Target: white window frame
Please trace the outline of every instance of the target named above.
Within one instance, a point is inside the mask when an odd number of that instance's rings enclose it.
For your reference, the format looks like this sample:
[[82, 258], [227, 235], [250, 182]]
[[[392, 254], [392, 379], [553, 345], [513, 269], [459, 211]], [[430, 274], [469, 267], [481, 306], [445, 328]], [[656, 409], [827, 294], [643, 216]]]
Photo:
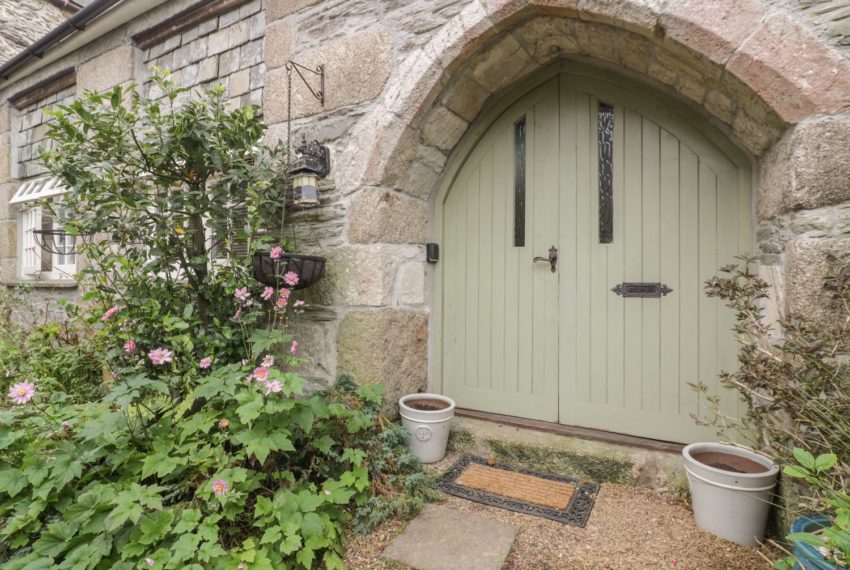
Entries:
[[[19, 235], [17, 252], [21, 279], [44, 280], [72, 280], [77, 270], [77, 257], [76, 253], [51, 254], [51, 269], [46, 271], [42, 270], [43, 251], [36, 241], [33, 231], [42, 228], [44, 211], [41, 201], [45, 199], [61, 200], [61, 196], [68, 190], [57, 177], [42, 177], [22, 183], [10, 201], [10, 205], [19, 205], [18, 221]], [[53, 229], [61, 229], [60, 225], [54, 220]]]

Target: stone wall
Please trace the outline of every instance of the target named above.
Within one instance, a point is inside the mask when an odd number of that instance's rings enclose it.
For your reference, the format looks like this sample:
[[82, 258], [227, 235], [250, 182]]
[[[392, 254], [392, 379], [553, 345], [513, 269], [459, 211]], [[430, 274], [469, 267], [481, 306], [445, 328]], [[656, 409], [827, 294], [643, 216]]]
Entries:
[[[138, 53], [125, 39], [193, 4], [192, 0], [179, 0], [157, 9], [14, 86], [0, 85], [5, 96], [69, 64], [78, 65], [78, 83], [100, 88], [128, 78], [113, 62], [137, 58], [132, 77], [139, 82], [154, 64], [173, 72], [176, 82], [190, 87], [225, 84], [232, 104], [262, 103], [270, 144], [287, 136], [287, 113], [291, 107], [293, 136], [319, 140], [331, 149], [332, 171], [323, 183], [321, 208], [293, 211], [289, 219], [302, 249], [329, 257], [327, 278], [307, 292], [310, 308], [298, 324], [301, 345], [313, 360], [304, 373], [323, 382], [341, 371], [354, 373], [360, 380], [389, 383], [391, 397], [427, 386], [433, 273], [424, 260], [424, 243], [435, 238], [432, 216], [435, 191], [456, 147], [484, 108], [522, 78], [566, 58], [616, 71], [682, 100], [751, 156], [758, 181], [755, 204], [757, 240], [753, 250], [763, 255], [763, 273], [775, 284], [778, 302], [774, 314], [790, 306], [825, 322], [830, 318], [819, 287], [826, 253], [850, 254], [850, 229], [845, 219], [849, 208], [850, 68], [842, 34], [812, 16], [812, 3], [801, 0], [685, 0], [663, 3], [647, 0], [439, 0], [432, 1], [308, 0], [252, 0]], [[306, 66], [326, 66], [325, 105], [321, 105], [296, 76], [290, 102], [285, 65], [290, 59]]]
[[25, 179], [42, 174], [47, 171], [40, 160], [40, 150], [52, 148], [50, 139], [45, 138], [51, 116], [46, 112], [54, 109], [59, 105], [68, 105], [76, 98], [76, 86], [70, 86], [41, 100], [18, 112], [15, 122], [16, 126], [13, 138], [15, 147], [16, 173], [16, 178]]
[[[176, 84], [189, 88], [200, 87], [209, 87], [220, 84], [226, 87], [231, 106], [236, 107], [248, 104], [261, 105], [266, 66], [263, 55], [263, 41], [265, 22], [261, 0], [253, 0], [221, 15], [210, 18], [145, 50], [143, 60], [147, 73], [152, 74], [154, 66], [171, 73]], [[161, 96], [158, 86], [147, 83], [152, 99]]]
[[0, 64], [4, 63], [19, 53], [25, 48], [57, 26], [71, 15], [74, 11], [61, 9], [48, 0], [0, 0]]

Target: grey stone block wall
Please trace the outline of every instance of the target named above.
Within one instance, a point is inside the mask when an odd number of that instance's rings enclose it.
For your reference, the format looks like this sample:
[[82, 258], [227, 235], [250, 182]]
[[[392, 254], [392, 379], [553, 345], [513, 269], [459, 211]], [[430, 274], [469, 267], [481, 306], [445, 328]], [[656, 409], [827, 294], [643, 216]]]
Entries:
[[76, 86], [70, 86], [41, 100], [20, 112], [16, 123], [17, 127], [12, 137], [15, 148], [17, 167], [17, 178], [23, 179], [46, 173], [46, 168], [41, 164], [40, 153], [40, 148], [51, 148], [51, 142], [46, 137], [48, 122], [52, 119], [45, 111], [54, 109], [59, 105], [66, 105], [72, 103], [76, 96]]
[[[233, 108], [248, 104], [261, 105], [266, 69], [263, 51], [263, 40], [265, 33], [265, 16], [261, 0], [253, 0], [226, 13], [207, 20], [144, 51], [143, 57], [146, 73], [151, 75], [155, 66], [171, 73], [176, 84], [189, 88], [222, 85], [227, 89], [228, 104]], [[159, 98], [162, 94], [158, 86], [148, 81], [146, 85], [150, 97]]]

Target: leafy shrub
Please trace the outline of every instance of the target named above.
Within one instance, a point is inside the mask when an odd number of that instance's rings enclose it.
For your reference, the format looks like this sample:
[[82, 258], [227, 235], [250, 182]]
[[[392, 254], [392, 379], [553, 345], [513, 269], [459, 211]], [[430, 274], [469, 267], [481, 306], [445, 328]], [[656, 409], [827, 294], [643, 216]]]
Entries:
[[274, 244], [262, 231], [263, 214], [276, 216], [283, 201], [281, 153], [260, 144], [264, 128], [253, 106], [225, 112], [220, 89], [177, 107], [182, 91], [160, 76], [165, 102], [151, 101], [120, 87], [105, 95], [91, 93], [59, 110], [48, 134], [59, 143], [56, 151], [43, 154], [48, 166], [72, 188], [54, 214], [70, 211], [66, 230], [85, 237], [81, 249], [92, 265], [83, 271], [96, 329], [109, 375], [108, 391], [100, 400], [79, 402], [36, 375], [9, 386], [10, 407], [0, 412], [0, 561], [5, 569], [42, 568], [95, 569], [166, 568], [197, 569], [341, 568], [343, 531], [349, 523], [364, 531], [392, 514], [413, 512], [433, 494], [417, 460], [402, 446], [404, 432], [380, 413], [380, 388], [356, 386], [346, 378], [328, 390], [308, 395], [297, 372], [299, 347], [288, 328], [289, 317], [304, 310], [291, 289], [299, 276], [287, 275], [280, 287], [264, 287], [250, 276], [250, 254], [262, 244]]
[[[742, 264], [721, 268], [724, 276], [711, 278], [706, 285], [707, 296], [722, 298], [736, 313], [735, 333], [740, 345], [737, 371], [722, 373], [723, 384], [738, 391], [749, 403], [745, 418], [729, 418], [719, 414], [717, 398], [709, 397], [709, 417], [697, 420], [717, 426], [722, 432], [733, 428], [784, 466], [784, 474], [798, 483], [794, 504], [784, 505], [789, 511], [825, 513], [833, 517], [833, 525], [819, 534], [803, 533], [789, 535], [788, 540], [802, 540], [820, 548], [837, 567], [846, 567], [850, 536], [850, 501], [847, 490], [850, 468], [850, 337], [850, 268], [835, 263], [823, 287], [831, 294], [840, 325], [834, 327], [813, 325], [802, 315], [785, 314], [778, 320], [776, 329], [765, 320], [762, 307], [768, 295], [768, 285], [750, 270], [754, 259], [744, 258]], [[794, 557], [786, 557], [776, 562], [775, 568], [786, 569], [794, 567]], [[705, 386], [697, 385], [698, 390], [705, 391]]]
[[[816, 532], [790, 533], [786, 538], [790, 541], [800, 541], [814, 546], [824, 557], [826, 561], [835, 564], [836, 568], [846, 568], [850, 558], [850, 497], [845, 490], [839, 491], [834, 490], [841, 485], [832, 478], [838, 459], [835, 454], [823, 454], [816, 457], [804, 450], [796, 447], [793, 451], [798, 465], [787, 465], [782, 472], [787, 476], [804, 481], [810, 487], [821, 491], [825, 496], [824, 502], [835, 511], [833, 523]], [[777, 561], [773, 566], [778, 570], [790, 570], [798, 562], [793, 555]]]
[[[102, 339], [86, 320], [79, 307], [60, 301], [57, 308], [62, 312], [62, 320], [55, 320], [49, 306], [37, 307], [24, 287], [18, 290], [0, 291], [0, 370], [4, 371], [0, 379], [0, 394], [6, 394], [11, 385], [23, 380], [38, 379], [42, 389], [65, 392], [70, 400], [75, 402], [90, 401], [101, 397], [105, 390], [103, 379], [105, 365], [102, 355]], [[27, 314], [27, 322], [19, 321], [22, 314]]]
[[737, 429], [739, 434], [754, 438], [753, 443], [786, 465], [795, 463], [792, 448], [797, 447], [813, 455], [834, 454], [839, 460], [836, 466], [835, 489], [845, 488], [850, 472], [850, 340], [847, 329], [850, 320], [850, 270], [835, 266], [825, 286], [832, 293], [836, 310], [844, 317], [842, 326], [835, 329], [811, 324], [801, 315], [788, 314], [778, 320], [778, 331], [764, 319], [762, 306], [768, 290], [767, 284], [751, 271], [753, 259], [745, 259], [743, 264], [723, 267], [724, 277], [715, 277], [706, 284], [708, 296], [722, 298], [736, 313], [735, 333], [740, 345], [737, 371], [722, 373], [723, 384], [738, 391], [750, 403], [745, 417], [740, 419], [723, 417], [713, 407], [707, 420], [722, 429]]
[[[384, 431], [385, 418], [380, 415], [381, 390], [344, 381], [328, 391], [300, 398], [301, 381], [295, 374], [269, 369], [269, 382], [280, 382], [281, 389], [274, 393], [258, 381], [245, 382], [253, 367], [239, 363], [217, 367], [202, 375], [189, 396], [162, 414], [150, 414], [144, 404], [135, 412], [120, 403], [139, 388], [168, 394], [166, 383], [150, 379], [121, 378], [104, 402], [69, 406], [60, 394], [44, 395], [0, 415], [0, 516], [4, 520], [0, 556], [6, 569], [60, 566], [64, 568], [145, 568], [147, 558], [158, 568], [251, 568], [312, 567], [318, 559], [329, 568], [341, 568], [341, 535], [354, 505], [363, 509], [372, 501], [371, 515], [383, 508], [370, 483], [369, 468], [373, 470], [372, 481], [393, 499], [421, 483], [414, 476], [411, 486], [392, 462], [401, 457], [408, 473], [418, 473], [418, 463], [408, 454], [396, 455], [397, 431]], [[388, 438], [394, 441], [386, 448], [371, 444]], [[204, 404], [192, 414], [185, 413], [198, 400]], [[257, 337], [255, 347], [269, 340], [264, 334]]]
[[118, 87], [106, 94], [88, 92], [82, 97], [53, 111], [47, 135], [54, 141], [54, 149], [41, 154], [46, 166], [74, 191], [65, 194], [60, 204], [48, 204], [69, 233], [81, 236], [77, 247], [90, 264], [81, 270], [81, 277], [89, 286], [86, 298], [100, 307], [115, 344], [112, 356], [121, 360], [121, 345], [131, 339], [142, 352], [169, 344], [176, 362], [191, 367], [204, 357], [238, 363], [245, 349], [244, 330], [262, 315], [236, 315], [244, 304], [233, 295], [237, 288], [254, 283], [250, 273], [250, 256], [258, 247], [269, 244], [269, 231], [278, 223], [287, 185], [283, 148], [261, 144], [265, 129], [255, 105], [227, 111], [220, 87], [200, 97], [191, 97], [164, 74], [153, 78], [165, 94], [159, 101], [140, 96], [134, 86]]

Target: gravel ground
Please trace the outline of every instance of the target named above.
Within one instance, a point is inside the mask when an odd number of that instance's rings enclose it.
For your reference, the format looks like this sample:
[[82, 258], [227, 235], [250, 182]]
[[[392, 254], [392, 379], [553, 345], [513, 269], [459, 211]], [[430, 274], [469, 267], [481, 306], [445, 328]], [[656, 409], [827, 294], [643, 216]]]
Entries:
[[[605, 483], [601, 488], [587, 526], [581, 528], [483, 505], [446, 495], [445, 506], [513, 524], [520, 529], [503, 569], [554, 570], [665, 569], [733, 570], [768, 569], [772, 567], [758, 552], [772, 559], [778, 554], [769, 548], [752, 549], [728, 542], [696, 528], [689, 507], [673, 496], [621, 484]], [[406, 521], [391, 520], [368, 535], [351, 537], [347, 547], [346, 564], [351, 570], [402, 569], [407, 567], [394, 562], [379, 559], [381, 552], [404, 528]], [[429, 466], [429, 470], [441, 472], [454, 463], [459, 454], [454, 453], [440, 463]]]

